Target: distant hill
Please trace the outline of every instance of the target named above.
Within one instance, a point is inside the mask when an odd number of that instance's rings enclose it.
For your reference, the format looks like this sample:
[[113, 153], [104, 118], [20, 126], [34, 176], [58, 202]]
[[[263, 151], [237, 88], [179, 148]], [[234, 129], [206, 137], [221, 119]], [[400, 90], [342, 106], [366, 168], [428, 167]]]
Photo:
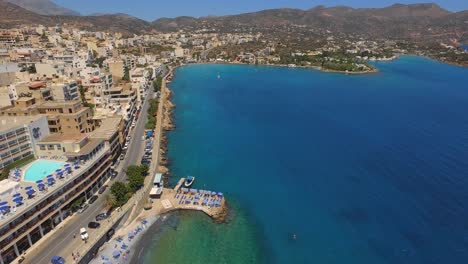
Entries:
[[433, 3], [413, 4], [409, 5], [397, 4], [383, 8], [354, 8], [343, 6], [330, 7], [318, 6], [307, 10], [293, 9], [274, 9], [236, 15], [203, 17], [199, 18], [183, 16], [175, 18], [163, 18], [149, 22], [124, 14], [97, 14], [89, 16], [61, 15], [42, 15], [10, 3], [22, 1], [31, 2], [36, 1], [40, 2], [49, 0], [0, 0], [0, 7], [2, 11], [0, 18], [0, 27], [10, 27], [23, 24], [38, 25], [36, 24], [51, 25], [65, 23], [77, 26], [83, 29], [119, 32], [131, 34], [149, 32], [153, 30], [165, 32], [171, 32], [181, 30], [196, 30], [205, 29], [220, 32], [261, 32], [275, 36], [301, 34], [305, 36], [329, 35], [331, 36], [343, 34], [366, 38], [405, 39], [422, 42], [446, 41], [468, 43], [468, 11], [456, 12], [450, 12]]
[[24, 8], [24, 9], [43, 15], [56, 15], [73, 16], [77, 16], [81, 15], [77, 12], [60, 6], [49, 0], [6, 0], [9, 2]]
[[398, 4], [383, 8], [354, 8], [342, 6], [328, 7], [318, 6], [308, 10], [292, 9], [275, 9], [243, 14], [226, 16], [193, 18], [193, 17], [164, 18], [151, 22], [155, 29], [162, 31], [175, 31], [181, 29], [189, 30], [204, 29], [214, 29], [227, 32], [242, 29], [252, 30], [264, 32], [287, 31], [294, 26], [317, 31], [328, 31], [332, 33], [341, 33], [352, 34], [372, 38], [376, 37], [383, 38], [402, 38], [423, 40], [432, 38], [443, 39], [468, 40], [468, 11], [454, 13], [448, 11], [433, 3], [408, 5]]
[[2, 10], [2, 14], [0, 16], [0, 27], [7, 28], [22, 25], [36, 25], [41, 24], [47, 26], [53, 26], [59, 24], [65, 23], [76, 26], [82, 29], [104, 31], [119, 32], [128, 34], [148, 32], [152, 30], [151, 24], [143, 20], [124, 14], [110, 14], [94, 16], [63, 16], [55, 15], [53, 16], [43, 15], [33, 12], [4, 0], [0, 0], [0, 10]]

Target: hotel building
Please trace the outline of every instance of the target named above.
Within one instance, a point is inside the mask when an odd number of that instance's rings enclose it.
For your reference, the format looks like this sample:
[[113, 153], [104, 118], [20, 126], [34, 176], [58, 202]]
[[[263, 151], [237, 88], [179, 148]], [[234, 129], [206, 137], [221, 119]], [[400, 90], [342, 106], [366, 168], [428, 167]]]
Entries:
[[[97, 191], [110, 176], [111, 158], [111, 149], [104, 139], [94, 137], [84, 134], [51, 134], [36, 143], [37, 155], [41, 158], [26, 166], [21, 169], [21, 179], [17, 181], [5, 180], [0, 184], [0, 199], [8, 204], [0, 206], [0, 264], [11, 263], [26, 250], [36, 243], [52, 230], [67, 217], [73, 213], [73, 204], [82, 199], [87, 200], [93, 193]], [[44, 166], [51, 163], [63, 165], [61, 172], [51, 168], [44, 172]], [[37, 167], [32, 165], [37, 162], [41, 163], [41, 170], [37, 171]], [[23, 201], [18, 203], [18, 192], [21, 197], [25, 197]], [[51, 175], [41, 178], [43, 173]]]
[[37, 116], [19, 117], [12, 117], [0, 116], [0, 170], [3, 170], [7, 166], [14, 162], [35, 154], [34, 149], [34, 145], [36, 142], [49, 135], [49, 131], [46, 117], [42, 115], [35, 115]]

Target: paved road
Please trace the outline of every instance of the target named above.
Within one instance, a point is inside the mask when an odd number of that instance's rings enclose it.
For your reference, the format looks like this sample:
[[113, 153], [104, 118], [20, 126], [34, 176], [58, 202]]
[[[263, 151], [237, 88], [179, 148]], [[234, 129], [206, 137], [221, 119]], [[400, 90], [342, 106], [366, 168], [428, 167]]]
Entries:
[[[67, 254], [71, 254], [73, 248], [76, 248], [77, 243], [84, 243], [79, 236], [79, 229], [82, 227], [86, 227], [90, 221], [94, 221], [96, 215], [104, 211], [106, 206], [106, 195], [109, 191], [109, 187], [105, 193], [101, 194], [96, 202], [89, 207], [83, 214], [76, 214], [67, 219], [65, 224], [59, 229], [54, 229], [54, 234], [50, 239], [42, 243], [37, 250], [33, 250], [32, 253], [27, 255], [27, 259], [34, 259], [34, 263], [46, 264], [50, 263], [51, 258], [55, 255]], [[144, 148], [144, 141], [141, 139], [144, 134], [145, 126], [147, 119], [148, 100], [145, 100], [136, 127], [132, 129], [129, 133], [132, 137], [125, 159], [119, 164], [119, 168], [127, 168], [130, 165], [135, 164], [139, 164]], [[126, 179], [126, 173], [121, 169], [114, 181], [118, 180], [122, 181]], [[151, 98], [153, 95], [152, 86], [147, 98]], [[93, 230], [87, 228], [90, 238], [93, 234]], [[72, 238], [74, 233], [76, 233], [76, 238]]]

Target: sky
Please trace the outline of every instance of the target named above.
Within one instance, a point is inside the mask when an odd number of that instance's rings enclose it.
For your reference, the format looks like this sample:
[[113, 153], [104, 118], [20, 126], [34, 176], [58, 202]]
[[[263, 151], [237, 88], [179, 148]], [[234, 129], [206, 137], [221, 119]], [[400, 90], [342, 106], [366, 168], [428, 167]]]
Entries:
[[354, 7], [383, 7], [391, 5], [397, 2], [407, 4], [421, 2], [433, 2], [450, 11], [455, 11], [468, 10], [468, 0], [373, 0], [53, 0], [55, 3], [79, 12], [84, 15], [100, 13], [125, 13], [131, 15], [150, 21], [163, 17], [192, 16], [196, 17], [214, 15], [226, 15], [257, 11], [267, 9], [287, 7], [292, 8], [308, 9], [318, 5], [331, 6], [342, 5]]

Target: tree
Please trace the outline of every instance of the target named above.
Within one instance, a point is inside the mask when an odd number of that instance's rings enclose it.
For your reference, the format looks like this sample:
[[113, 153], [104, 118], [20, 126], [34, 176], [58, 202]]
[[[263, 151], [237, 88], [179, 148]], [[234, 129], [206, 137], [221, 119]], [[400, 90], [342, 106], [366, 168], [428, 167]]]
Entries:
[[115, 202], [113, 202], [113, 207], [116, 207], [121, 206], [127, 202], [130, 196], [129, 195], [129, 190], [126, 184], [122, 182], [116, 181], [111, 187], [111, 195], [114, 197], [111, 199], [115, 199]]
[[128, 167], [126, 172], [128, 177], [128, 188], [132, 193], [136, 192], [144, 183], [144, 179], [143, 175], [145, 167], [134, 165], [132, 165]]
[[154, 92], [160, 91], [160, 90], [162, 86], [162, 77], [157, 77], [155, 81], [153, 83]]
[[124, 68], [124, 75], [122, 79], [122, 80], [129, 81], [130, 81], [130, 74], [129, 69], [126, 65]]
[[113, 208], [118, 207], [117, 205], [117, 201], [114, 195], [110, 194], [108, 194], [106, 198], [106, 204], [108, 208]]
[[133, 193], [134, 193], [144, 185], [144, 179], [142, 175], [140, 174], [131, 174], [133, 175], [128, 175], [128, 189]]
[[140, 165], [142, 176], [144, 176], [148, 175], [149, 169], [149, 165], [145, 164], [141, 164], [143, 165]]

